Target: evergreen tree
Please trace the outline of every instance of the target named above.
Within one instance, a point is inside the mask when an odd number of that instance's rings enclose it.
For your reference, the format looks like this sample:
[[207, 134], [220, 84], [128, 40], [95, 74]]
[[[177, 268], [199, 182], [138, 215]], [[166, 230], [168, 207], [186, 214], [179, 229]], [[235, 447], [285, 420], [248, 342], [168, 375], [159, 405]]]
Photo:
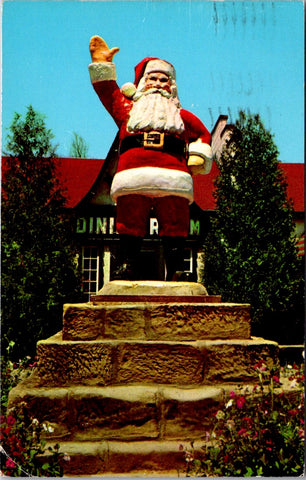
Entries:
[[34, 355], [37, 341], [59, 331], [62, 325], [62, 306], [65, 301], [76, 301], [79, 288], [79, 283], [75, 258], [76, 252], [73, 247], [71, 222], [64, 212], [65, 199], [57, 178], [56, 171], [55, 150], [51, 143], [53, 135], [46, 127], [43, 117], [29, 105], [24, 121], [20, 114], [15, 114], [7, 140], [7, 149], [10, 155], [4, 166], [2, 184], [2, 355], [10, 344], [16, 343], [12, 356]]
[[301, 317], [303, 310], [303, 270], [297, 254], [294, 235], [293, 209], [292, 202], [287, 197], [285, 175], [278, 162], [278, 151], [271, 134], [264, 126], [259, 116], [240, 112], [230, 141], [224, 149], [220, 161], [220, 173], [216, 180], [214, 195], [216, 202], [216, 216], [212, 219], [211, 228], [204, 247], [205, 258], [204, 282], [210, 294], [221, 294], [223, 300], [251, 304], [253, 324], [252, 333], [262, 335], [282, 342], [291, 339], [297, 341], [291, 336], [295, 327], [299, 343], [303, 342], [303, 322]]
[[88, 152], [89, 147], [88, 146], [83, 138], [75, 132], [73, 132], [73, 139], [70, 150], [70, 156], [74, 158], [87, 158]]

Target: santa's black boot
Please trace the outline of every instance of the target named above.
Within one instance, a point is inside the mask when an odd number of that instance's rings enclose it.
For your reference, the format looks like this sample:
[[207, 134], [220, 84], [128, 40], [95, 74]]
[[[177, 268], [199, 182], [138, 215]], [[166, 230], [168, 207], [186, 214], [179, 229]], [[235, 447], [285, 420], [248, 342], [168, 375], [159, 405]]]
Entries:
[[138, 261], [142, 238], [140, 237], [129, 235], [120, 235], [120, 251], [119, 255], [120, 259], [119, 265], [112, 276], [112, 280], [130, 280], [130, 281], [139, 279], [139, 272]]
[[166, 268], [166, 281], [177, 281], [183, 279], [183, 271], [184, 253], [185, 237], [163, 237], [163, 241], [164, 253]]

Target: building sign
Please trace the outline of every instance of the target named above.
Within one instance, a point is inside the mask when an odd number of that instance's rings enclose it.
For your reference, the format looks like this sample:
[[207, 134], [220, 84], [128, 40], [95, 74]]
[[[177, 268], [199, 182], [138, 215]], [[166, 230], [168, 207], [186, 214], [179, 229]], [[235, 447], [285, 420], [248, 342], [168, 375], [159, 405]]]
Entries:
[[[116, 226], [115, 217], [78, 217], [76, 224], [76, 234], [86, 234], [99, 236], [102, 235], [117, 235], [116, 230]], [[190, 219], [190, 227], [189, 234], [193, 236], [200, 236], [200, 220]], [[158, 220], [155, 218], [150, 218], [149, 233], [151, 235], [158, 235]]]
[[83, 217], [77, 218], [76, 231], [77, 234], [84, 234], [107, 235], [112, 235], [116, 234], [115, 221], [115, 217], [87, 217], [89, 218]]

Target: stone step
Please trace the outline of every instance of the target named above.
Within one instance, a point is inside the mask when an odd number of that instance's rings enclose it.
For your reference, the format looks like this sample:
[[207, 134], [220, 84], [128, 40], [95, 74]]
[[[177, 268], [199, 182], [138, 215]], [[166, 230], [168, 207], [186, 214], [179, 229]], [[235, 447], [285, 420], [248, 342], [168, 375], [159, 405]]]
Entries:
[[[60, 452], [65, 454], [62, 464], [64, 471], [64, 476], [69, 476], [78, 477], [82, 476], [117, 477], [161, 477], [166, 478], [173, 477], [186, 477], [186, 463], [184, 449], [191, 450], [191, 445], [189, 441], [179, 440], [148, 440], [146, 441], [137, 441], [125, 442], [119, 441], [83, 442], [66, 442], [60, 443]], [[200, 452], [201, 448], [206, 442], [203, 440], [196, 440], [193, 444], [193, 448], [194, 452]], [[46, 447], [54, 445], [51, 441]]]
[[98, 293], [98, 295], [113, 295], [120, 296], [125, 295], [137, 297], [142, 296], [174, 296], [205, 296], [209, 295], [204, 285], [194, 282], [177, 282], [142, 280], [132, 281], [117, 280], [106, 283]]
[[97, 294], [90, 297], [91, 302], [95, 303], [116, 302], [137, 302], [179, 303], [216, 303], [221, 301], [221, 296], [217, 295], [209, 296], [206, 289], [202, 284], [193, 282], [176, 282], [154, 281], [126, 281], [118, 280], [109, 282], [103, 286], [103, 287]]
[[153, 383], [187, 385], [213, 384], [219, 382], [248, 382], [256, 379], [256, 373], [252, 367], [262, 359], [270, 367], [278, 366], [278, 343], [254, 337], [247, 340], [205, 340], [176, 342], [172, 341], [112, 340], [89, 340], [79, 341], [63, 340], [61, 332], [57, 334], [37, 343], [38, 371], [42, 384], [60, 386], [73, 384], [88, 385], [106, 385], [142, 383], [148, 384]]
[[65, 304], [63, 311], [63, 340], [125, 339], [152, 340], [176, 340], [180, 341], [206, 339], [249, 339], [251, 334], [250, 306], [246, 304], [222, 303], [165, 303], [161, 301], [157, 303], [139, 302], [132, 303], [110, 302], [101, 303]]
[[224, 389], [209, 386], [193, 387], [185, 387], [154, 385], [144, 385], [101, 387], [93, 387], [45, 388], [40, 386], [38, 377], [34, 375], [29, 379], [21, 383], [11, 391], [9, 398], [9, 410], [22, 403], [26, 406], [28, 416], [37, 418], [41, 422], [48, 426], [45, 436], [47, 440], [62, 443], [62, 441], [83, 441], [116, 440], [129, 441], [137, 439], [185, 439], [202, 437], [205, 431], [210, 429], [213, 417], [211, 413], [217, 411], [224, 397]]

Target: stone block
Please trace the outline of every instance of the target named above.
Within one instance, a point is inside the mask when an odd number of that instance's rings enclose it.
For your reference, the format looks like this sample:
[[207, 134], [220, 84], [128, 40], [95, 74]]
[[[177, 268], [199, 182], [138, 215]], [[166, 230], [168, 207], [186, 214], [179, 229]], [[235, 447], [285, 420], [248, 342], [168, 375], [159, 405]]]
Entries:
[[[64, 453], [64, 458], [61, 459], [61, 463], [64, 471], [64, 476], [70, 476], [77, 477], [81, 476], [86, 477], [91, 476], [102, 475], [106, 473], [108, 464], [108, 442], [101, 441], [97, 442], [76, 442], [70, 441], [68, 442], [60, 442], [60, 453]], [[46, 449], [50, 446], [55, 445], [50, 442], [46, 444]], [[47, 457], [44, 461], [48, 458], [48, 452], [43, 456]]]
[[93, 340], [103, 336], [104, 325], [105, 307], [98, 305], [94, 305], [87, 303], [79, 304], [65, 304], [63, 310], [63, 327], [62, 334], [64, 340]]
[[124, 304], [114, 305], [108, 304], [105, 308], [104, 338], [121, 339], [146, 339], [146, 317], [147, 307], [143, 304], [134, 304]]
[[37, 343], [38, 367], [38, 372], [42, 383], [50, 385], [83, 384], [96, 384], [103, 385], [111, 383], [113, 372], [113, 347], [112, 343], [105, 341], [63, 341], [61, 332], [46, 340], [42, 340]]
[[183, 452], [179, 450], [179, 442], [148, 440], [146, 441], [122, 442], [112, 441], [108, 443], [108, 450], [107, 473], [112, 474], [124, 474], [129, 473], [130, 475], [137, 476], [151, 477], [153, 472], [156, 476], [158, 473], [166, 477], [169, 473], [177, 475], [178, 471], [184, 472], [185, 466], [185, 460]]
[[184, 431], [184, 439], [188, 438], [193, 439], [205, 436], [205, 431], [209, 431], [215, 419], [213, 413], [217, 411], [223, 399], [223, 390], [219, 388], [203, 386], [199, 387], [188, 388], [168, 387], [163, 387], [161, 391], [162, 399], [161, 398], [162, 410], [162, 425], [161, 438], [167, 439], [174, 438], [181, 439]]
[[213, 339], [227, 339], [231, 338], [242, 339], [249, 339], [251, 334], [250, 321], [250, 306], [246, 304], [226, 304], [222, 303], [212, 304], [193, 304], [184, 303], [182, 304], [165, 304], [157, 305], [151, 304], [147, 306], [149, 317], [147, 335], [147, 339], [180, 340], [195, 340], [208, 338]]
[[278, 354], [279, 348], [276, 342], [266, 340], [261, 338], [254, 337], [249, 340], [232, 340], [224, 341], [218, 340], [206, 342], [206, 357], [204, 379], [204, 383], [243, 382], [252, 382], [257, 381], [258, 377], [253, 366], [262, 359], [269, 368], [279, 368]]
[[85, 340], [108, 339], [124, 339], [128, 338], [135, 339], [146, 339], [145, 327], [146, 319], [145, 315], [147, 310], [145, 304], [136, 304], [130, 303], [126, 304], [120, 303], [110, 303], [95, 305], [91, 303], [85, 304], [67, 304], [64, 306], [63, 323], [63, 331], [62, 329], [63, 340]]
[[193, 344], [185, 342], [178, 343], [174, 342], [131, 342], [126, 343], [122, 341], [118, 346], [116, 361], [116, 368], [115, 381], [118, 383], [139, 383], [143, 382], [148, 383], [177, 384], [190, 384], [192, 385], [202, 383], [203, 377], [204, 356], [202, 350]]
[[71, 410], [75, 412], [75, 418], [71, 417], [72, 422], [71, 426], [75, 425], [76, 431], [73, 437], [75, 441], [97, 440], [105, 438], [112, 439], [121, 438], [129, 440], [137, 438], [157, 438], [159, 435], [159, 413], [156, 401], [156, 387], [144, 386], [137, 386], [90, 387], [77, 387], [72, 390], [69, 399], [69, 405]]
[[149, 295], [172, 296], [170, 295], [179, 296], [208, 295], [206, 288], [202, 284], [194, 282], [177, 282], [155, 281], [133, 281], [115, 280], [117, 281], [112, 281], [104, 285], [97, 295], [132, 295], [136, 296]]

